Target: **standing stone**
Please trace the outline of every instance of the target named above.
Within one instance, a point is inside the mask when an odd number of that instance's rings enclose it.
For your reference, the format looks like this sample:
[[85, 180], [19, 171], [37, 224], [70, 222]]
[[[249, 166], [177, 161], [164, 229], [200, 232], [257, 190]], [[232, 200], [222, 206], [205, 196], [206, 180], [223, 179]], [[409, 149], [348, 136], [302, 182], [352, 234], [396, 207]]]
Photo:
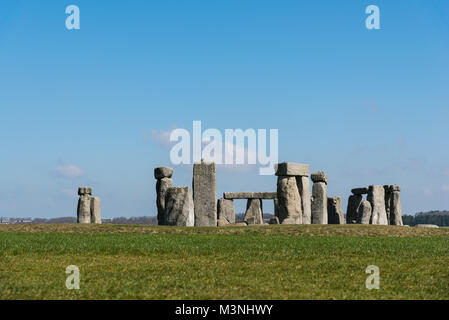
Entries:
[[202, 159], [200, 163], [195, 163], [193, 169], [193, 186], [195, 218], [195, 226], [217, 226], [217, 212], [216, 179], [216, 170], [215, 163], [205, 163]]
[[166, 167], [159, 167], [154, 169], [154, 175], [156, 180], [157, 178], [156, 189], [157, 199], [156, 201], [158, 213], [157, 216], [159, 226], [160, 225], [166, 225], [165, 206], [165, 199], [167, 190], [173, 185], [172, 181], [173, 169]]
[[272, 224], [276, 225], [280, 224], [279, 219], [276, 215], [275, 217], [272, 217], [269, 222], [269, 224], [274, 225]]
[[301, 199], [297, 185], [296, 177], [291, 176], [278, 176], [277, 188], [278, 210], [278, 217], [281, 224], [302, 224], [302, 214]]
[[101, 224], [102, 223], [101, 216], [101, 201], [99, 197], [92, 197], [91, 200], [91, 223], [97, 224]]
[[366, 200], [362, 200], [359, 207], [358, 208], [358, 216], [357, 223], [360, 224], [369, 224], [371, 219], [372, 211], [371, 204], [370, 202]]
[[385, 207], [386, 211], [387, 219], [388, 224], [390, 224], [390, 220], [391, 206], [390, 208], [391, 202], [392, 190], [391, 190], [393, 186], [389, 185], [385, 185], [384, 187], [385, 195]]
[[331, 224], [344, 224], [344, 214], [342, 208], [341, 198], [339, 197], [329, 197], [328, 200], [328, 223]]
[[305, 224], [311, 224], [312, 220], [311, 207], [311, 194], [309, 177], [307, 176], [297, 176], [296, 178], [298, 189], [300, 194], [302, 211], [302, 223]]
[[312, 182], [314, 182], [312, 192], [312, 201], [311, 205], [312, 217], [312, 224], [328, 224], [328, 216], [327, 207], [328, 203], [327, 196], [327, 175], [323, 172], [316, 172], [311, 175]]
[[80, 197], [78, 202], [77, 213], [77, 222], [80, 223], [91, 223], [91, 202], [92, 188], [88, 187], [80, 187], [78, 190], [78, 194]]
[[246, 212], [245, 215], [244, 221], [246, 221], [248, 225], [260, 225], [264, 224], [263, 217], [262, 200], [260, 199], [248, 199]]
[[372, 210], [371, 220], [371, 224], [378, 225], [388, 225], [387, 216], [385, 206], [385, 191], [383, 186], [370, 186], [369, 189], [367, 199], [371, 204]]
[[363, 196], [359, 194], [349, 196], [348, 204], [346, 216], [346, 223], [349, 224], [353, 224], [357, 223], [358, 213], [358, 209], [363, 199]]
[[217, 207], [218, 219], [222, 224], [224, 223], [231, 224], [235, 223], [235, 213], [234, 200], [220, 199], [218, 201]]
[[390, 203], [390, 225], [394, 225], [401, 226], [403, 225], [402, 214], [402, 207], [400, 199], [400, 187], [398, 186], [391, 186]]
[[171, 187], [167, 190], [166, 197], [165, 205], [166, 217], [166, 225], [173, 226], [194, 226], [194, 204], [192, 195], [190, 191], [189, 187]]

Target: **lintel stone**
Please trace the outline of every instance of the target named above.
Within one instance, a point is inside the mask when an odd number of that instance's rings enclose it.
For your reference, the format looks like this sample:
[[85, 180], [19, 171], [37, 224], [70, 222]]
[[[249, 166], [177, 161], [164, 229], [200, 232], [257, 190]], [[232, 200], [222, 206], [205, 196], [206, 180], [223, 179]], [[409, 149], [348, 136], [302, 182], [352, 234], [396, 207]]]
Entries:
[[276, 176], [306, 176], [308, 177], [310, 173], [309, 165], [307, 164], [294, 163], [288, 162], [283, 162], [285, 163], [281, 163], [277, 164], [276, 169]]

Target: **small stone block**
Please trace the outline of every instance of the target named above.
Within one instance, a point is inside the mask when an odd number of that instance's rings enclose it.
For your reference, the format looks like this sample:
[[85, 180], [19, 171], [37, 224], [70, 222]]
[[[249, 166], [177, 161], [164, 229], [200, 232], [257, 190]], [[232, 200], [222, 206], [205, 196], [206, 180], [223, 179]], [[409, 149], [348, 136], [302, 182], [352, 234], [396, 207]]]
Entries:
[[277, 164], [276, 169], [276, 176], [306, 176], [308, 177], [310, 173], [309, 165], [307, 164], [284, 162], [285, 163], [281, 163]]
[[173, 173], [173, 169], [168, 167], [159, 167], [154, 169], [154, 173], [155, 179], [170, 178], [172, 177]]

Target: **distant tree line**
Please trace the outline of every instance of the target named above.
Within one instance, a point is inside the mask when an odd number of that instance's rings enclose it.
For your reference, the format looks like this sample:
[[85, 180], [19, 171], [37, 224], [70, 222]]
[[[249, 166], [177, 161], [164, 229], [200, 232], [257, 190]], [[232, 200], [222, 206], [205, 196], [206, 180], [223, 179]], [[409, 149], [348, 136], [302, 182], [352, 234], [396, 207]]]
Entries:
[[432, 224], [437, 225], [441, 227], [445, 227], [449, 226], [449, 211], [431, 211], [429, 212], [422, 212], [418, 213], [414, 216], [408, 215], [403, 215], [403, 221], [404, 225], [408, 225], [413, 226], [420, 224]]

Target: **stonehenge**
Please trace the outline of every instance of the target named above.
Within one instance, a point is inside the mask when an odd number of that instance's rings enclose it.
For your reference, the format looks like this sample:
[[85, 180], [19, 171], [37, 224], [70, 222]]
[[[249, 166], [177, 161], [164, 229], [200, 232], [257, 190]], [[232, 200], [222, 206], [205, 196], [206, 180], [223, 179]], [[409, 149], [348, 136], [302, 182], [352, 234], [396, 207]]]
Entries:
[[[174, 187], [172, 179], [173, 169], [166, 167], [155, 168], [157, 216], [159, 225], [178, 226], [193, 226], [197, 227], [263, 225], [267, 224], [263, 219], [263, 200], [272, 200], [274, 204], [274, 216], [269, 220], [268, 224], [348, 224], [403, 225], [402, 218], [402, 208], [400, 198], [400, 187], [396, 185], [371, 185], [367, 187], [353, 188], [349, 197], [345, 216], [342, 206], [342, 199], [338, 196], [328, 196], [327, 188], [328, 178], [325, 172], [319, 171], [309, 174], [309, 165], [305, 164], [286, 162], [277, 164], [275, 173], [277, 180], [276, 191], [260, 192], [224, 192], [223, 197], [217, 200], [216, 187], [216, 170], [215, 163], [207, 163], [203, 160], [193, 164], [192, 193], [189, 187]], [[100, 214], [100, 200], [91, 197], [92, 190], [88, 188], [79, 188], [80, 199], [78, 207], [78, 219], [80, 223], [98, 223]], [[243, 222], [236, 222], [234, 200], [247, 200]], [[311, 191], [309, 176], [313, 183]]]
[[97, 224], [101, 224], [101, 203], [100, 198], [96, 197], [92, 197], [92, 187], [78, 187], [78, 193], [79, 197], [77, 209], [77, 223], [86, 224], [92, 223]]
[[321, 171], [312, 174], [311, 178], [313, 182], [312, 195], [311, 209], [312, 213], [312, 224], [328, 224], [328, 210], [327, 187], [327, 177], [325, 173]]
[[217, 212], [216, 179], [216, 170], [215, 163], [207, 163], [201, 160], [201, 163], [195, 163], [193, 169], [193, 196], [194, 202], [195, 226], [217, 226]]

